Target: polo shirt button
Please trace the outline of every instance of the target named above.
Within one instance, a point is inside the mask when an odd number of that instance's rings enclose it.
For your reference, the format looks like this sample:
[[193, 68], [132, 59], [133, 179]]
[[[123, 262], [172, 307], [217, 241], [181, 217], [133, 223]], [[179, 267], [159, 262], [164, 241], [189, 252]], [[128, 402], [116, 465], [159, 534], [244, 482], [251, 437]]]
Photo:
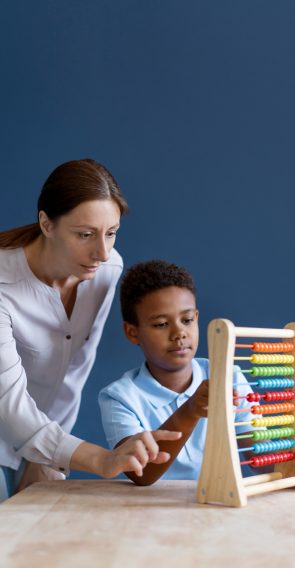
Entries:
[[71, 339], [71, 335], [66, 335], [66, 339], [69, 339], [67, 340]]

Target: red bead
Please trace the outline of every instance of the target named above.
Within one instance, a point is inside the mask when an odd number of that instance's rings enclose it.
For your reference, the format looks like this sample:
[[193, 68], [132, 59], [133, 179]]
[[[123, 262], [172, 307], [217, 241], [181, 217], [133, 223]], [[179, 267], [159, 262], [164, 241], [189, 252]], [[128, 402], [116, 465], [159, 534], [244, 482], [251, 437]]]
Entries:
[[254, 467], [261, 467], [267, 465], [272, 465], [272, 464], [284, 462], [293, 460], [295, 458], [295, 454], [291, 451], [285, 451], [287, 452], [283, 452], [276, 454], [267, 454], [262, 456], [258, 456], [253, 458], [251, 464]]
[[259, 402], [261, 399], [263, 395], [257, 392], [253, 393], [251, 393], [247, 394], [246, 398], [248, 402]]

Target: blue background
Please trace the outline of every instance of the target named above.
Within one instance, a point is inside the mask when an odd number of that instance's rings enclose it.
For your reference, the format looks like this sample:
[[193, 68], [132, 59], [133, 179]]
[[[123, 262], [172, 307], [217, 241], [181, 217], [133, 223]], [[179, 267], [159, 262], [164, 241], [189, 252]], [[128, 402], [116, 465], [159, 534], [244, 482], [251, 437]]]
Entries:
[[[116, 177], [130, 205], [130, 214], [124, 220], [117, 244], [127, 267], [139, 260], [162, 258], [184, 265], [193, 273], [197, 284], [201, 334], [199, 355], [206, 356], [206, 326], [213, 317], [228, 317], [237, 325], [279, 327], [295, 319], [293, 304], [294, 221], [295, 79], [294, 65], [295, 33], [295, 5], [293, 1], [261, 0], [116, 0], [2, 0], [0, 29], [1, 57], [1, 198], [0, 221], [2, 229], [35, 221], [36, 200], [43, 182], [54, 167], [67, 160], [92, 157], [106, 165]], [[118, 301], [116, 297], [99, 349], [96, 363], [83, 394], [83, 402], [74, 433], [91, 441], [105, 444], [97, 406], [97, 393], [101, 387], [141, 361], [140, 351], [123, 338]]]

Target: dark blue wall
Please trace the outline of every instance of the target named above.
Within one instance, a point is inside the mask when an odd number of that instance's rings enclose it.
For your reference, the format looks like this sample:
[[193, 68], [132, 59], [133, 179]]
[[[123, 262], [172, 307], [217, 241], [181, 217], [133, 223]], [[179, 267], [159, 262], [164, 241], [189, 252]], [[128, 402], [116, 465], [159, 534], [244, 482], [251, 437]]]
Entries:
[[[192, 271], [198, 286], [201, 334], [200, 355], [206, 355], [206, 326], [213, 317], [228, 317], [238, 325], [280, 327], [295, 318], [293, 299], [295, 173], [294, 169], [295, 125], [295, 6], [293, 0], [220, 1], [174, 0], [2, 0], [0, 30], [1, 54], [1, 229], [34, 221], [36, 199], [43, 181], [56, 165], [70, 159], [93, 157], [105, 164], [117, 178], [130, 204], [131, 213], [124, 221], [117, 245], [128, 266], [139, 260], [160, 257], [185, 265]], [[96, 400], [98, 389], [140, 361], [140, 351], [127, 343], [122, 334], [118, 303], [116, 298], [98, 353], [97, 362], [87, 385], [75, 433], [104, 444]]]

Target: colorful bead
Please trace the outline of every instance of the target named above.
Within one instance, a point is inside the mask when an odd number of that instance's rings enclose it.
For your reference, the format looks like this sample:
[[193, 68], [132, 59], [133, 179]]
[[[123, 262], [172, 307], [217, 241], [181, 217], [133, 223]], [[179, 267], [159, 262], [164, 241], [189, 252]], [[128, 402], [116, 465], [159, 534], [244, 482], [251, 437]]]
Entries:
[[273, 353], [282, 352], [290, 352], [294, 350], [294, 344], [290, 342], [265, 343], [256, 343], [258, 342], [252, 344], [252, 350], [256, 352], [269, 352], [267, 353], [275, 352]]
[[267, 402], [269, 402], [281, 400], [290, 400], [294, 399], [295, 395], [295, 392], [286, 390], [286, 391], [265, 392], [262, 396]]
[[250, 372], [253, 376], [276, 376], [274, 375], [283, 376], [294, 375], [294, 368], [290, 366], [278, 367], [268, 366], [266, 367], [253, 367]]
[[256, 414], [270, 414], [284, 412], [289, 413], [287, 412], [292, 412], [295, 408], [295, 404], [293, 403], [284, 403], [280, 404], [272, 404], [270, 405], [266, 404], [254, 406], [251, 407], [251, 413]]
[[249, 402], [259, 402], [263, 396], [263, 395], [257, 392], [252, 392], [254, 393], [248, 393], [246, 397], [246, 400]]
[[295, 441], [290, 439], [286, 439], [288, 440], [279, 440], [272, 442], [258, 443], [253, 445], [253, 447], [252, 451], [256, 453], [260, 453], [276, 451], [281, 450], [288, 449], [292, 448], [295, 444]]
[[259, 389], [274, 388], [287, 388], [294, 387], [295, 385], [295, 380], [293, 379], [282, 378], [284, 379], [277, 378], [273, 378], [275, 379], [258, 379], [257, 381], [257, 385]]
[[294, 356], [292, 355], [285, 355], [271, 354], [273, 355], [265, 354], [255, 354], [250, 357], [251, 362], [255, 363], [256, 364], [292, 364], [294, 361]]
[[252, 426], [257, 427], [271, 426], [275, 426], [291, 424], [295, 422], [295, 417], [292, 415], [282, 415], [280, 416], [273, 416], [261, 418], [256, 418], [251, 421]]
[[278, 391], [276, 392], [267, 392], [263, 394], [257, 393], [259, 392], [249, 393], [247, 394], [246, 398], [248, 402], [258, 402], [263, 399], [269, 402], [281, 400], [292, 400], [295, 396], [295, 392], [293, 391]]
[[253, 431], [252, 437], [254, 441], [259, 441], [278, 438], [290, 437], [295, 436], [295, 429], [290, 427], [285, 427], [287, 428], [277, 428], [265, 430], [261, 430]]
[[280, 454], [269, 454], [264, 456], [260, 456], [254, 457], [251, 461], [251, 465], [254, 467], [261, 467], [267, 465], [272, 465], [272, 464], [284, 462], [293, 460], [295, 458], [295, 454], [291, 451], [287, 452], [283, 452]]

